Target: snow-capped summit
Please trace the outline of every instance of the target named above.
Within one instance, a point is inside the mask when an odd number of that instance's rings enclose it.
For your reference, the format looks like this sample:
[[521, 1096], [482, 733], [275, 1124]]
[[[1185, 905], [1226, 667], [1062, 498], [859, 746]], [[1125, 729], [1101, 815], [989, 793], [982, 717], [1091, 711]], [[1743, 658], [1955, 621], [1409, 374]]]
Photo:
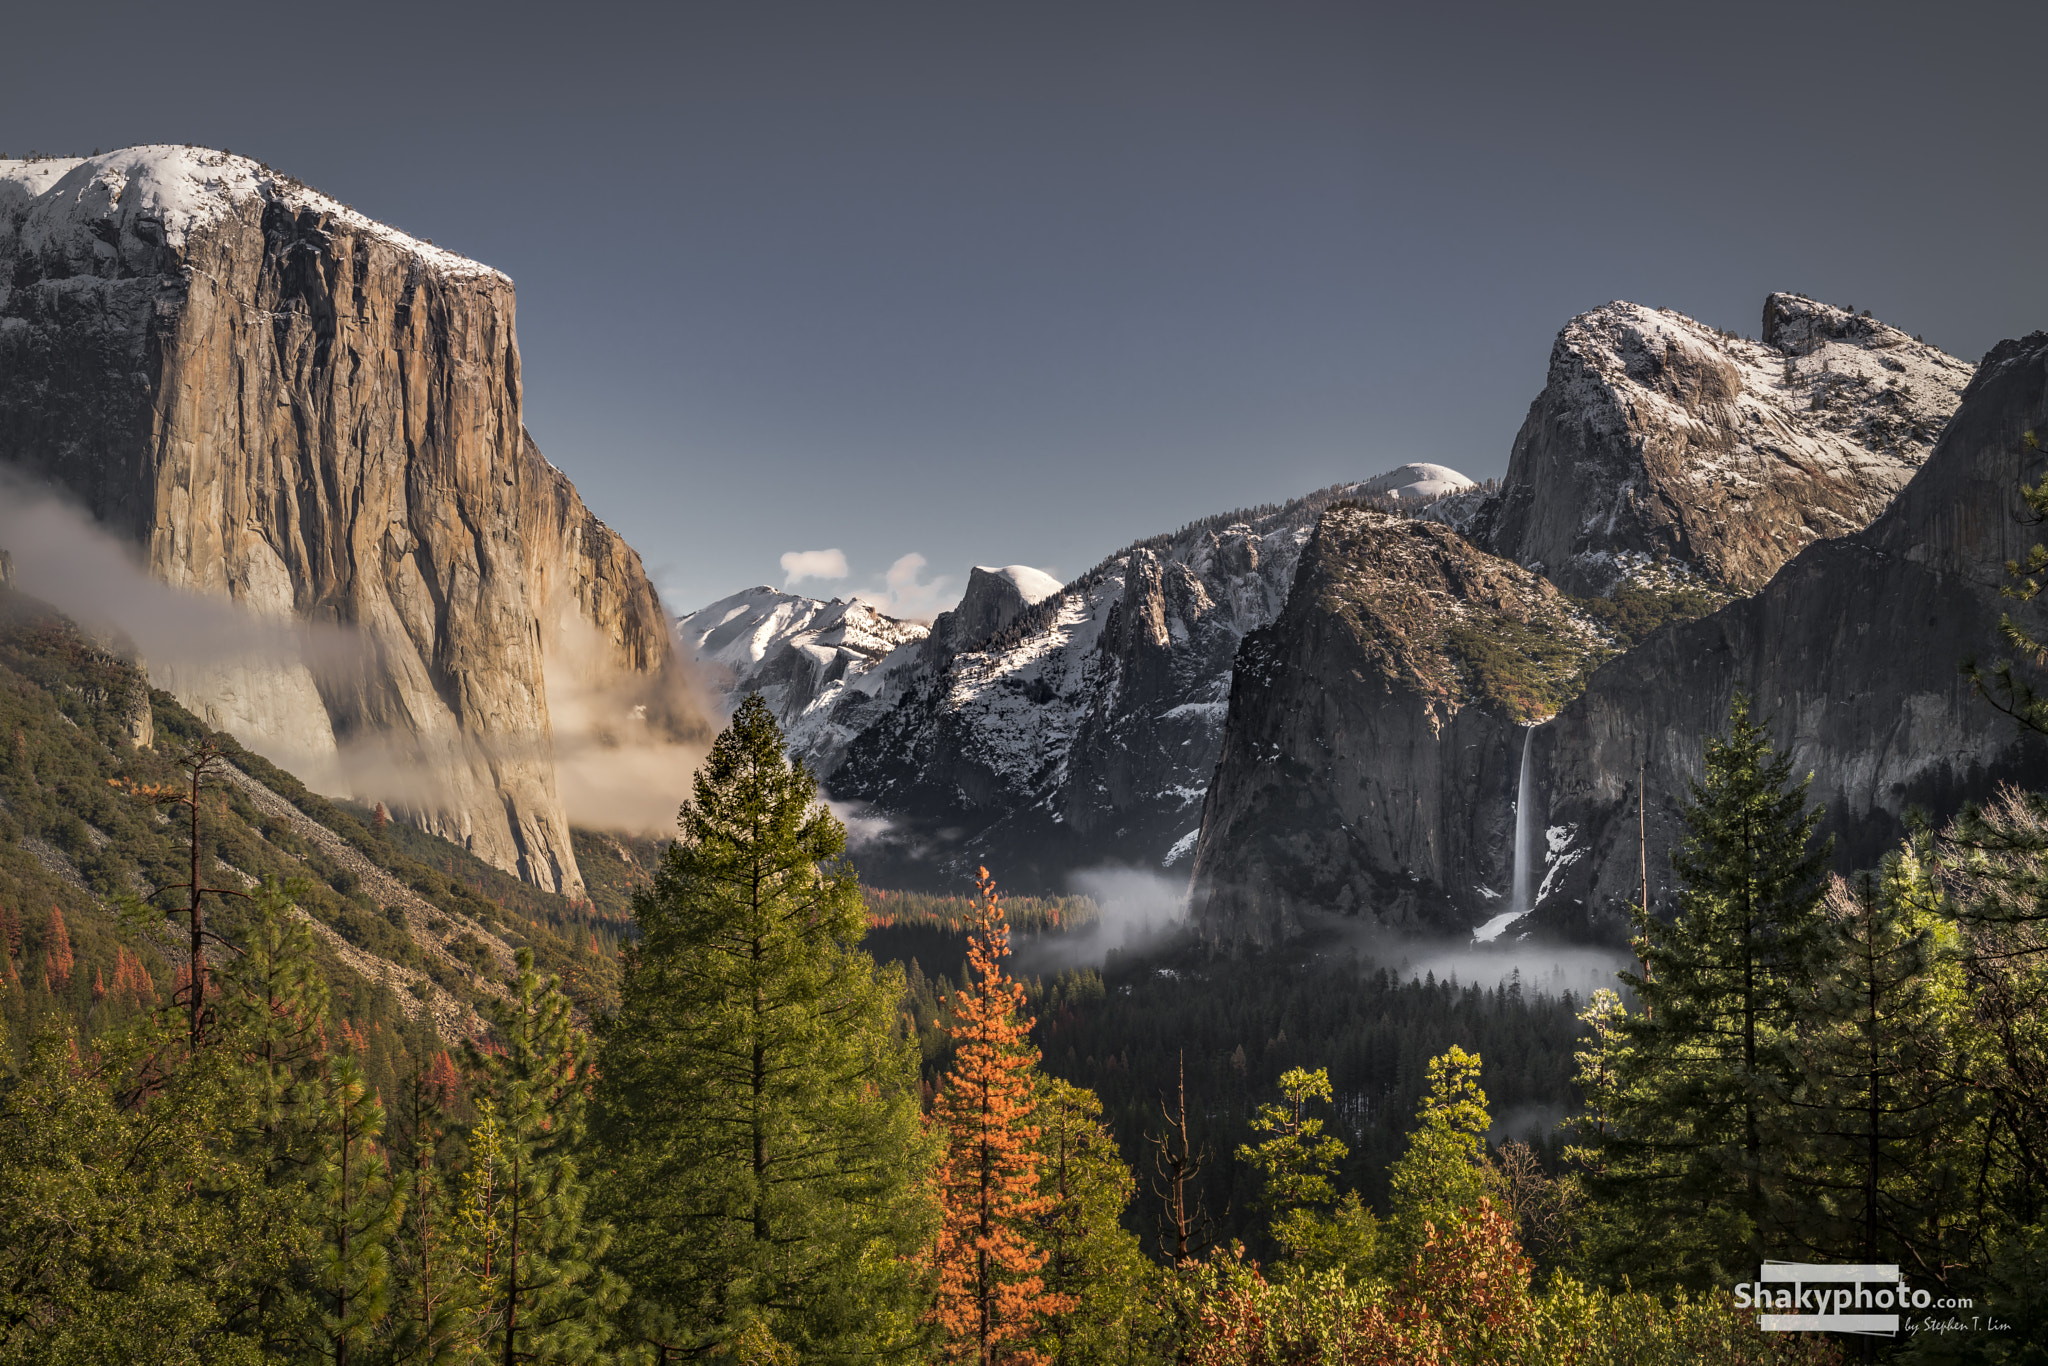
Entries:
[[830, 715], [848, 691], [871, 693], [880, 679], [866, 677], [898, 647], [925, 639], [926, 626], [889, 617], [862, 601], [836, 598], [824, 601], [763, 586], [743, 590], [677, 619], [677, 628], [694, 659], [713, 670], [729, 698], [759, 692], [784, 725], [792, 751], [817, 762], [834, 758], [845, 737], [830, 735]]
[[1064, 586], [1050, 575], [1027, 565], [1012, 565], [996, 568], [974, 565], [960, 603], [933, 623], [933, 637], [951, 649], [970, 648], [1012, 624], [1028, 609], [1060, 593]]
[[17, 220], [16, 251], [37, 258], [65, 257], [72, 274], [105, 274], [114, 263], [152, 255], [160, 248], [182, 249], [193, 232], [227, 218], [274, 204], [297, 213], [311, 213], [333, 224], [382, 241], [416, 257], [442, 275], [502, 275], [494, 269], [415, 238], [368, 217], [250, 158], [201, 147], [156, 143], [89, 156], [0, 161], [0, 218]]
[[1651, 570], [1745, 593], [1756, 590], [1807, 544], [1860, 530], [1886, 507], [1930, 453], [1975, 367], [1874, 318], [1791, 293], [1766, 298], [1760, 340], [1747, 339], [1669, 310], [1617, 301], [1577, 316], [1560, 332], [1552, 351], [1548, 380], [1516, 438], [1502, 490], [1467, 522], [1436, 512], [1500, 554], [1541, 572], [1571, 593], [1604, 593]]
[[1449, 495], [1463, 492], [1477, 487], [1475, 482], [1461, 473], [1441, 465], [1419, 462], [1407, 464], [1365, 482], [1362, 487], [1364, 492], [1390, 497], [1403, 502], [1425, 502]]

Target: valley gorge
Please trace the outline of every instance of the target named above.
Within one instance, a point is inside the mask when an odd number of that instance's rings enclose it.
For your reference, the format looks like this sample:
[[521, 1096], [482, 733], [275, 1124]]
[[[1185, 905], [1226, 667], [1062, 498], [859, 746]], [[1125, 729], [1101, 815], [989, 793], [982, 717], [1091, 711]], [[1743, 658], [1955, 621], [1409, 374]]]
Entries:
[[2031, 542], [2015, 514], [2030, 351], [2010, 342], [1979, 370], [1873, 318], [1790, 293], [1769, 296], [1754, 341], [1667, 311], [1616, 301], [1568, 321], [1497, 486], [1418, 464], [1133, 542], [1067, 584], [1020, 565], [973, 567], [960, 603], [926, 627], [860, 603], [756, 587], [672, 620], [633, 549], [593, 513], [525, 431], [513, 284], [501, 273], [383, 226], [254, 161], [191, 147], [154, 147], [0, 167], [0, 451], [11, 469], [60, 489], [157, 581], [229, 604], [302, 648], [153, 654], [150, 675], [199, 715], [332, 791], [371, 793], [400, 818], [540, 887], [575, 898], [585, 886], [569, 831], [577, 791], [616, 784], [608, 755], [684, 766], [709, 741], [721, 703], [759, 691], [856, 831], [861, 869], [881, 885], [952, 891], [985, 862], [1020, 892], [1061, 894], [1084, 868], [1137, 867], [1188, 887], [1193, 921], [1217, 945], [1277, 943], [1321, 913], [1356, 914], [1396, 928], [1463, 931], [1508, 906], [1523, 754], [1541, 816], [1528, 929], [1611, 942], [1641, 859], [1627, 856], [1640, 771], [1654, 884], [1686, 786], [1739, 685], [1815, 779], [1845, 861], [1876, 858], [1914, 804], [1942, 814], [2003, 776], [2033, 781], [2033, 759], [1954, 668], [1995, 645], [2000, 564]]

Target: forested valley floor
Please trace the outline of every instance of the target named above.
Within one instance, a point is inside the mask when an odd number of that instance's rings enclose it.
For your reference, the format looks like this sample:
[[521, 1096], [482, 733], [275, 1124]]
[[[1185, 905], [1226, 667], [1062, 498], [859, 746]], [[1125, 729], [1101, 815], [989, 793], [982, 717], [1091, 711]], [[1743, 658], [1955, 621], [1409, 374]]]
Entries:
[[2000, 793], [1856, 879], [1830, 879], [1802, 787], [1740, 699], [1693, 795], [1677, 920], [1639, 923], [1640, 972], [1589, 998], [1401, 975], [1315, 940], [1231, 962], [1189, 944], [1026, 978], [1011, 944], [1088, 923], [1085, 900], [931, 899], [861, 888], [845, 861], [845, 837], [759, 702], [744, 703], [712, 752], [672, 842], [577, 832], [590, 900], [541, 894], [372, 808], [325, 799], [199, 721], [54, 614], [0, 594], [0, 1361], [340, 1362], [1779, 1362], [1849, 1360], [1863, 1344], [1822, 1332], [1760, 1332], [1752, 1282], [1763, 1259], [1899, 1264], [1907, 1319], [1971, 1324], [1884, 1340], [1887, 1360], [2028, 1362], [2048, 1339], [2047, 1157], [2048, 803]]

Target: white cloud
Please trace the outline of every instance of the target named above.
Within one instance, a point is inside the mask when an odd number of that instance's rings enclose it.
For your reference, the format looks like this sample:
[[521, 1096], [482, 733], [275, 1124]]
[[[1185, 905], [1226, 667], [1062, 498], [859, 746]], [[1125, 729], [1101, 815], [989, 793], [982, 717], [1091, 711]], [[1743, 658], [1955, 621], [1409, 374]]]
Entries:
[[891, 565], [884, 577], [884, 589], [880, 592], [869, 591], [856, 594], [859, 599], [892, 616], [900, 618], [927, 621], [952, 604], [946, 591], [950, 580], [943, 576], [925, 582], [922, 577], [928, 561], [920, 554], [912, 552], [902, 556]]
[[841, 549], [832, 549], [783, 552], [780, 558], [780, 564], [785, 573], [785, 589], [807, 580], [834, 580], [847, 578], [849, 571], [847, 560]]

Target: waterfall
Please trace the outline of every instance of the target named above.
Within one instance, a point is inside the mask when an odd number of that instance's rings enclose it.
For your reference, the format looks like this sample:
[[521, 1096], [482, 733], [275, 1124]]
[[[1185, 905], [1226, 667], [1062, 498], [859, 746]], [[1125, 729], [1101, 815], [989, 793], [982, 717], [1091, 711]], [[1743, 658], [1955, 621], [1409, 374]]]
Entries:
[[1538, 845], [1539, 817], [1534, 791], [1532, 757], [1533, 738], [1536, 726], [1526, 727], [1517, 786], [1511, 888], [1507, 909], [1474, 928], [1473, 939], [1480, 944], [1496, 941], [1507, 927], [1533, 909], [1539, 865]]
[[1533, 737], [1536, 729], [1533, 725], [1526, 729], [1517, 790], [1511, 896], [1509, 910], [1519, 916], [1533, 909], [1537, 873], [1536, 854], [1538, 819], [1533, 791], [1532, 768]]

